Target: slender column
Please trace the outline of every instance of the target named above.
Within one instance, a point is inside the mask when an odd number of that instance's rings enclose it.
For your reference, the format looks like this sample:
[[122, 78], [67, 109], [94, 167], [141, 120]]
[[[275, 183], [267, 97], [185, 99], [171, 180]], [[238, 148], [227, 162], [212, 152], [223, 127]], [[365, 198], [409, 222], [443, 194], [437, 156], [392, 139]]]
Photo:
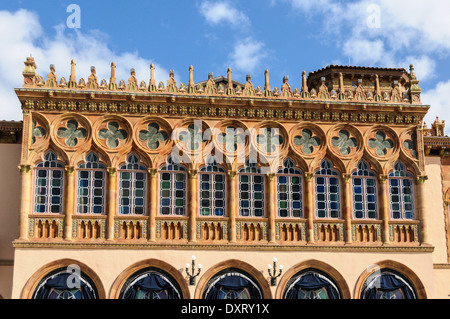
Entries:
[[107, 182], [108, 198], [107, 222], [107, 229], [106, 234], [107, 240], [112, 241], [114, 240], [114, 217], [116, 216], [117, 204], [117, 169], [112, 167], [107, 168], [108, 176]]
[[379, 209], [380, 217], [382, 220], [382, 239], [384, 245], [390, 245], [389, 222], [389, 198], [388, 179], [388, 175], [379, 175], [378, 191], [378, 195]]
[[157, 169], [149, 169], [149, 193], [148, 191], [149, 197], [149, 202], [147, 206], [149, 207], [149, 222], [148, 220], [149, 226], [149, 241], [156, 242], [156, 223], [157, 207], [158, 185], [158, 178]]
[[313, 223], [314, 219], [314, 200], [313, 183], [314, 173], [305, 173], [305, 185], [306, 183], [305, 192], [305, 213], [307, 220], [307, 243], [315, 243], [314, 236], [314, 227]]
[[228, 171], [228, 179], [227, 184], [228, 190], [227, 194], [228, 200], [227, 199], [228, 204], [227, 208], [229, 219], [229, 241], [232, 243], [236, 243], [236, 229], [237, 207], [237, 200], [236, 181], [236, 177], [237, 171]]
[[426, 176], [418, 176], [416, 179], [416, 203], [418, 215], [418, 218], [420, 222], [420, 229], [419, 234], [420, 241], [422, 245], [429, 245], [428, 231], [427, 226], [427, 198], [425, 194], [425, 181], [429, 178]]
[[72, 218], [74, 213], [75, 199], [75, 170], [73, 166], [65, 166], [66, 178], [65, 193], [64, 195], [65, 199], [64, 204], [65, 218], [64, 235], [64, 239], [70, 241], [72, 240]]
[[352, 203], [351, 199], [352, 195], [351, 190], [351, 174], [342, 174], [343, 188], [343, 213], [345, 233], [345, 240], [346, 244], [352, 244], [352, 231], [351, 227], [352, 215]]
[[31, 208], [32, 181], [32, 171], [30, 165], [22, 165], [18, 166], [20, 171], [21, 177], [21, 183], [20, 206], [20, 219], [19, 240], [29, 240], [28, 234], [29, 234], [28, 230], [29, 216]]
[[275, 220], [277, 214], [276, 209], [276, 181], [274, 172], [267, 174], [267, 188], [268, 190], [267, 201], [268, 217], [269, 223], [268, 227], [269, 231], [269, 243], [276, 243]]
[[188, 206], [189, 226], [189, 242], [197, 242], [196, 233], [196, 219], [198, 211], [198, 172], [198, 171], [193, 169], [189, 171], [189, 177], [188, 196], [189, 202]]

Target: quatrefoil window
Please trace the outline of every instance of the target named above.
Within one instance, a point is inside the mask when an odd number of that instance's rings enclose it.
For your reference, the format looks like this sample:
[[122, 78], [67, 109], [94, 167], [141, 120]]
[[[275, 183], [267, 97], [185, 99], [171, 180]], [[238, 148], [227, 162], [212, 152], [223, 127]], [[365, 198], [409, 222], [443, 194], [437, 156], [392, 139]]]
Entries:
[[41, 138], [45, 136], [46, 132], [44, 128], [39, 126], [37, 126], [37, 123], [33, 118], [32, 123], [32, 137], [31, 144], [33, 144], [36, 142], [36, 138]]
[[385, 156], [387, 153], [388, 149], [392, 149], [394, 146], [394, 142], [390, 139], [386, 138], [386, 134], [382, 131], [378, 131], [375, 135], [375, 138], [369, 139], [368, 144], [369, 148], [374, 148], [378, 156]]
[[264, 134], [259, 134], [257, 137], [257, 143], [260, 144], [267, 153], [271, 153], [275, 151], [283, 142], [283, 138], [278, 133], [278, 129], [272, 128], [268, 127], [270, 128], [264, 128], [263, 133]]
[[122, 129], [119, 129], [119, 125], [116, 121], [112, 121], [107, 124], [107, 129], [103, 129], [99, 131], [98, 135], [100, 139], [106, 140], [106, 145], [110, 148], [114, 148], [118, 147], [120, 140], [124, 140], [126, 139], [128, 135], [126, 131]]
[[70, 147], [75, 147], [78, 143], [78, 139], [82, 139], [86, 137], [87, 135], [87, 131], [83, 128], [78, 128], [79, 125], [77, 121], [73, 119], [72, 119], [68, 121], [67, 120], [66, 127], [59, 128], [57, 131], [57, 136], [60, 138], [65, 138], [65, 144]]
[[338, 136], [332, 138], [331, 140], [331, 144], [336, 147], [339, 148], [339, 152], [343, 155], [345, 156], [350, 154], [351, 150], [351, 148], [356, 148], [358, 144], [356, 138], [350, 136], [349, 132], [346, 130], [343, 130], [339, 131]]
[[167, 141], [168, 137], [168, 133], [160, 129], [159, 125], [156, 123], [149, 123], [147, 129], [148, 130], [141, 130], [139, 133], [139, 138], [143, 141], [147, 141], [147, 145], [150, 149], [154, 150], [158, 148], [161, 144], [161, 142]]
[[243, 145], [245, 142], [245, 135], [243, 129], [232, 127], [234, 126], [230, 126], [226, 128], [226, 132], [224, 133], [220, 133], [217, 137], [219, 142], [223, 144], [225, 144], [226, 151], [230, 152], [234, 152], [238, 150], [239, 146], [239, 145]]
[[311, 130], [307, 129], [303, 129], [301, 135], [302, 136], [295, 136], [293, 140], [294, 144], [297, 146], [302, 146], [302, 150], [304, 154], [309, 154], [313, 153], [315, 147], [319, 147], [321, 140], [319, 137], [313, 136], [313, 134]]
[[404, 141], [404, 145], [405, 149], [409, 150], [410, 151], [412, 156], [416, 158], [417, 158], [416, 141], [416, 133], [413, 133], [410, 138]]
[[204, 136], [203, 132], [201, 132], [199, 127], [195, 124], [191, 124], [190, 126], [189, 124], [187, 131], [184, 131], [179, 134], [179, 140], [184, 143], [186, 143], [187, 148], [192, 151], [194, 151], [198, 149], [203, 142], [207, 141], [207, 140]]

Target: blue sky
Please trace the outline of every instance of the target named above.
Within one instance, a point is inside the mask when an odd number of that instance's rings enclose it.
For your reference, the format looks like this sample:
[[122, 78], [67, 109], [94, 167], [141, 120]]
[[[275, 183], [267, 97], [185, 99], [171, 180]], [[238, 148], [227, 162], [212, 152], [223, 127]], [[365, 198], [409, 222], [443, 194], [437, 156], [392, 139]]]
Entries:
[[[166, 82], [169, 76], [169, 70], [174, 70], [177, 81], [187, 83], [189, 65], [194, 65], [194, 80], [198, 82], [207, 79], [208, 72], [213, 72], [214, 76], [225, 75], [228, 67], [232, 68], [234, 80], [245, 82], [245, 75], [249, 73], [255, 86], [264, 84], [264, 70], [269, 69], [271, 86], [281, 86], [283, 76], [288, 74], [291, 87], [301, 87], [301, 71], [311, 72], [331, 64], [409, 68], [409, 64], [414, 63], [423, 93], [422, 102], [432, 106], [426, 120], [429, 125], [437, 116], [450, 122], [450, 104], [447, 95], [450, 90], [450, 27], [447, 16], [450, 11], [450, 0], [412, 1], [365, 0], [343, 1], [319, 0], [226, 0], [106, 1], [56, 1], [12, 0], [0, 5], [0, 119], [21, 120], [20, 106], [12, 88], [22, 86], [23, 61], [31, 54], [35, 58], [39, 74], [45, 78], [49, 70], [49, 64], [55, 64], [58, 77], [69, 77], [71, 58], [77, 61], [77, 77], [88, 77], [91, 64], [96, 67], [98, 77], [108, 79], [111, 60], [117, 64], [117, 78], [127, 80], [130, 68], [135, 68], [138, 79], [148, 82], [150, 62], [156, 64], [156, 80]], [[71, 3], [80, 7], [80, 28], [70, 28], [66, 21], [74, 11], [66, 11]]]

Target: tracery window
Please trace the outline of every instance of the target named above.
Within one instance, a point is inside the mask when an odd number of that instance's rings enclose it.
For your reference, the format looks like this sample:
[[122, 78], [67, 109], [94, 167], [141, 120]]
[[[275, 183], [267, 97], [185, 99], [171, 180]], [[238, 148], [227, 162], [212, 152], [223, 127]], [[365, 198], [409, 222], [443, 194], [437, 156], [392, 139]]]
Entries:
[[414, 213], [414, 182], [412, 174], [406, 171], [405, 167], [402, 163], [398, 162], [394, 165], [394, 169], [389, 175], [389, 188], [390, 198], [391, 218], [396, 219], [413, 219], [415, 214]]
[[288, 158], [283, 163], [283, 167], [278, 170], [277, 179], [278, 210], [278, 217], [303, 217], [302, 208], [302, 172], [295, 168], [295, 162]]
[[144, 215], [145, 213], [147, 175], [147, 171], [146, 167], [140, 164], [140, 159], [134, 154], [127, 156], [126, 163], [119, 167], [119, 214], [129, 214]]
[[255, 279], [254, 279], [249, 275], [240, 270], [232, 268], [230, 268], [220, 272], [216, 275], [207, 283], [203, 297], [205, 299], [262, 299], [262, 293], [260, 288]]
[[200, 207], [200, 215], [205, 216], [224, 216], [226, 207], [226, 186], [225, 179], [226, 181], [225, 169], [217, 165], [216, 160], [212, 160], [205, 166], [201, 167], [199, 171]]
[[100, 163], [97, 155], [91, 152], [86, 157], [86, 161], [78, 166], [78, 187], [77, 212], [80, 214], [92, 213], [93, 214], [100, 214], [104, 213], [105, 203], [104, 196], [105, 198], [106, 171], [106, 167]]
[[316, 202], [316, 217], [321, 218], [340, 218], [340, 187], [339, 174], [334, 170], [332, 164], [326, 159], [321, 162], [320, 169], [315, 172], [315, 180]]
[[62, 213], [64, 177], [64, 165], [57, 161], [57, 156], [53, 151], [48, 151], [44, 156], [44, 160], [36, 165], [35, 172], [35, 201], [34, 209], [35, 213]]
[[81, 273], [75, 272], [68, 272], [67, 267], [63, 267], [52, 272], [43, 278], [37, 286], [32, 298], [35, 299], [98, 299], [98, 291], [90, 278], [82, 272]]
[[265, 177], [256, 163], [252, 163], [247, 160], [243, 168], [238, 171], [239, 179], [239, 216], [264, 217], [264, 189]]
[[288, 282], [286, 286], [287, 287], [284, 293], [284, 299], [339, 299], [341, 298], [339, 290], [334, 282], [324, 274], [314, 269], [306, 269], [293, 276]]
[[369, 276], [363, 285], [360, 298], [364, 299], [417, 299], [416, 294], [412, 286], [405, 277], [394, 271], [389, 269], [384, 269], [375, 272]]
[[186, 169], [182, 166], [174, 162], [170, 156], [167, 161], [167, 165], [162, 166], [160, 169], [160, 214], [165, 215], [186, 215], [186, 179], [187, 181]]
[[352, 173], [353, 204], [353, 210], [354, 218], [361, 219], [377, 219], [377, 187], [376, 176], [374, 172], [370, 171], [367, 163], [363, 161], [360, 161], [355, 172]]
[[182, 299], [181, 289], [174, 278], [162, 270], [154, 267], [149, 267], [139, 271], [131, 276], [125, 283], [122, 288], [118, 299]]

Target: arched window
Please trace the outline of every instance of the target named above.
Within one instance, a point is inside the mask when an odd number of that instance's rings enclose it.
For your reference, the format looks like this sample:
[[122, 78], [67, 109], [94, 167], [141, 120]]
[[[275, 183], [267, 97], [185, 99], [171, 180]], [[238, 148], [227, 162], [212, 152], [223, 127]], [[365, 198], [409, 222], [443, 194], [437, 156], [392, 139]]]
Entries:
[[239, 215], [241, 216], [264, 217], [264, 190], [265, 176], [261, 172], [261, 170], [256, 163], [251, 163], [247, 159], [243, 168], [240, 169], [238, 173], [239, 177]]
[[119, 167], [119, 214], [130, 214], [145, 215], [146, 199], [147, 170], [146, 167], [141, 165], [139, 158], [134, 154], [127, 156], [126, 163]]
[[125, 283], [122, 288], [118, 299], [182, 299], [181, 289], [175, 279], [167, 273], [160, 269], [152, 267], [148, 267], [141, 270], [132, 275]]
[[160, 214], [165, 215], [186, 215], [186, 209], [186, 170], [184, 167], [174, 162], [170, 156], [167, 161], [167, 165], [162, 166], [160, 169]]
[[104, 214], [105, 202], [104, 198], [105, 196], [106, 172], [106, 167], [99, 162], [99, 158], [95, 153], [91, 152], [86, 157], [85, 162], [78, 166], [78, 187], [77, 212], [80, 214], [85, 214], [89, 213], [96, 214]]
[[36, 165], [35, 172], [35, 202], [34, 209], [35, 213], [62, 213], [64, 174], [64, 165], [57, 161], [57, 156], [53, 151], [48, 151], [44, 156], [44, 160]]
[[203, 296], [204, 299], [262, 299], [262, 294], [261, 289], [254, 279], [246, 273], [240, 270], [232, 268], [230, 268], [220, 272], [211, 279], [206, 286]]
[[390, 198], [391, 218], [396, 219], [414, 219], [414, 182], [412, 174], [406, 171], [405, 167], [402, 163], [398, 162], [394, 165], [394, 169], [389, 175], [389, 186]]
[[200, 200], [200, 215], [205, 216], [225, 216], [226, 185], [225, 181], [226, 179], [225, 170], [221, 167], [217, 165], [216, 161], [213, 159], [207, 163], [207, 165], [200, 168], [199, 178]]
[[376, 180], [375, 173], [369, 170], [369, 167], [367, 163], [363, 161], [360, 161], [357, 167], [358, 169], [352, 173], [353, 205], [353, 210], [354, 218], [359, 219], [376, 219], [378, 214], [377, 213], [377, 184]]
[[302, 174], [299, 170], [295, 168], [295, 164], [292, 159], [287, 158], [283, 163], [283, 167], [278, 170], [277, 179], [278, 207], [278, 217], [303, 217], [302, 208]]
[[284, 299], [342, 299], [338, 288], [334, 282], [326, 275], [314, 269], [307, 269], [295, 274], [288, 282], [284, 294]]
[[340, 218], [340, 187], [339, 174], [334, 170], [332, 164], [326, 159], [321, 162], [320, 169], [315, 172], [315, 180], [316, 202], [316, 216], [319, 218]]
[[407, 279], [395, 271], [388, 269], [382, 269], [371, 274], [365, 282], [362, 288], [360, 297], [363, 299], [417, 299], [416, 294], [412, 286]]
[[37, 286], [32, 298], [35, 299], [98, 299], [98, 292], [93, 282], [87, 275], [82, 272], [72, 271], [68, 271], [68, 267], [64, 267], [53, 271], [42, 279]]

